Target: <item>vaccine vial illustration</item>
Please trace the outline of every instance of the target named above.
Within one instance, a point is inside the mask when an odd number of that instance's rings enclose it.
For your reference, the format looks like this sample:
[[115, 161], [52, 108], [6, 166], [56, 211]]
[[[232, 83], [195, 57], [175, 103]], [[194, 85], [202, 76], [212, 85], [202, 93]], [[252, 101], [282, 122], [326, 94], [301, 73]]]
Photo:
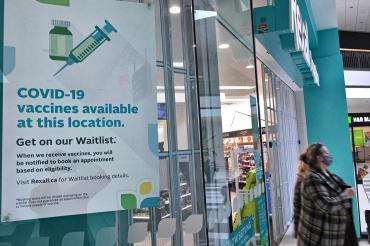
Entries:
[[52, 20], [52, 25], [55, 27], [50, 30], [49, 35], [49, 56], [51, 60], [65, 61], [67, 60], [70, 53], [73, 48], [73, 36], [72, 32], [68, 29], [70, 25], [70, 21], [56, 20]]

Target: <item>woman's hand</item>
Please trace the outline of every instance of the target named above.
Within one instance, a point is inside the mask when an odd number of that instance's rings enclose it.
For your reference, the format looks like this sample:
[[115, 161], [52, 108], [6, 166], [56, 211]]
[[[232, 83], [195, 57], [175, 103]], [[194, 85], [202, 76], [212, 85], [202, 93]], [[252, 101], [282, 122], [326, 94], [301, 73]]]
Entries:
[[346, 188], [343, 193], [344, 193], [344, 195], [348, 198], [352, 198], [354, 196], [355, 192], [354, 188], [350, 187], [352, 188]]

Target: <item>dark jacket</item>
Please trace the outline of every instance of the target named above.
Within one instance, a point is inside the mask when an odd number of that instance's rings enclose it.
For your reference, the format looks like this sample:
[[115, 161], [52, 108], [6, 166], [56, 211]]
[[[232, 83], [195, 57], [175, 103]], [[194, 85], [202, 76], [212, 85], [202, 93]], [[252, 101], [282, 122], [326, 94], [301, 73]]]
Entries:
[[303, 178], [304, 177], [298, 176], [297, 175], [296, 185], [295, 183], [294, 198], [293, 204], [294, 206], [294, 236], [297, 237], [299, 220], [300, 216], [301, 206], [301, 186]]
[[351, 207], [351, 199], [346, 198], [342, 192], [343, 192], [344, 187], [348, 187], [341, 178], [333, 174], [328, 173], [332, 176], [328, 178], [324, 173], [316, 169], [311, 169], [303, 180], [302, 187], [302, 205], [298, 231], [298, 246], [340, 246], [344, 244], [347, 216], [346, 209]]

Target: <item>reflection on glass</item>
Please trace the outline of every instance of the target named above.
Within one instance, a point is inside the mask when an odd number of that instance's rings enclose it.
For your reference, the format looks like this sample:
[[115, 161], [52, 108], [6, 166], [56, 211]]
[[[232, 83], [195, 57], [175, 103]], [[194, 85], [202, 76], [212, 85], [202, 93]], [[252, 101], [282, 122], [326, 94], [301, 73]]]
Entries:
[[367, 210], [369, 210], [370, 206], [370, 168], [370, 124], [369, 126], [359, 127], [351, 127], [351, 140], [353, 148], [353, 154], [355, 163], [356, 171], [357, 190], [358, 194], [360, 215], [360, 221], [361, 233], [367, 233], [367, 226], [365, 212]]
[[199, 84], [204, 170], [205, 168], [206, 197], [209, 240], [211, 245], [268, 245], [268, 231], [266, 215], [263, 170], [261, 154], [259, 121], [258, 114], [254, 54], [251, 50], [253, 46], [252, 38], [249, 1], [219, 1], [196, 1], [199, 5], [199, 11], [213, 11], [218, 14], [196, 20]]

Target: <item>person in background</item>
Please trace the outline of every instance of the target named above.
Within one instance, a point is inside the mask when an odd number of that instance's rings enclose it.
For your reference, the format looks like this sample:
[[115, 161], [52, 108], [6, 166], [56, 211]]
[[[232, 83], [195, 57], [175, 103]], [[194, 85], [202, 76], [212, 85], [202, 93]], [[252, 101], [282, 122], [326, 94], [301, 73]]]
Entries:
[[354, 194], [354, 189], [347, 184], [339, 177], [328, 171], [328, 167], [332, 162], [333, 159], [325, 145], [321, 144], [312, 144], [307, 149], [303, 157], [304, 162], [310, 167], [302, 182], [301, 208], [301, 212], [298, 229], [298, 246], [358, 246], [358, 241], [355, 232], [352, 214], [352, 198]]
[[294, 237], [297, 238], [299, 220], [301, 211], [301, 186], [303, 179], [309, 168], [307, 164], [304, 162], [305, 154], [300, 155], [300, 161], [298, 167], [297, 177], [295, 186], [294, 195], [294, 199], [293, 203], [294, 207]]
[[363, 167], [358, 169], [357, 180], [359, 181], [363, 181], [363, 178], [368, 175], [369, 171], [367, 170], [369, 169], [368, 165], [365, 164]]

